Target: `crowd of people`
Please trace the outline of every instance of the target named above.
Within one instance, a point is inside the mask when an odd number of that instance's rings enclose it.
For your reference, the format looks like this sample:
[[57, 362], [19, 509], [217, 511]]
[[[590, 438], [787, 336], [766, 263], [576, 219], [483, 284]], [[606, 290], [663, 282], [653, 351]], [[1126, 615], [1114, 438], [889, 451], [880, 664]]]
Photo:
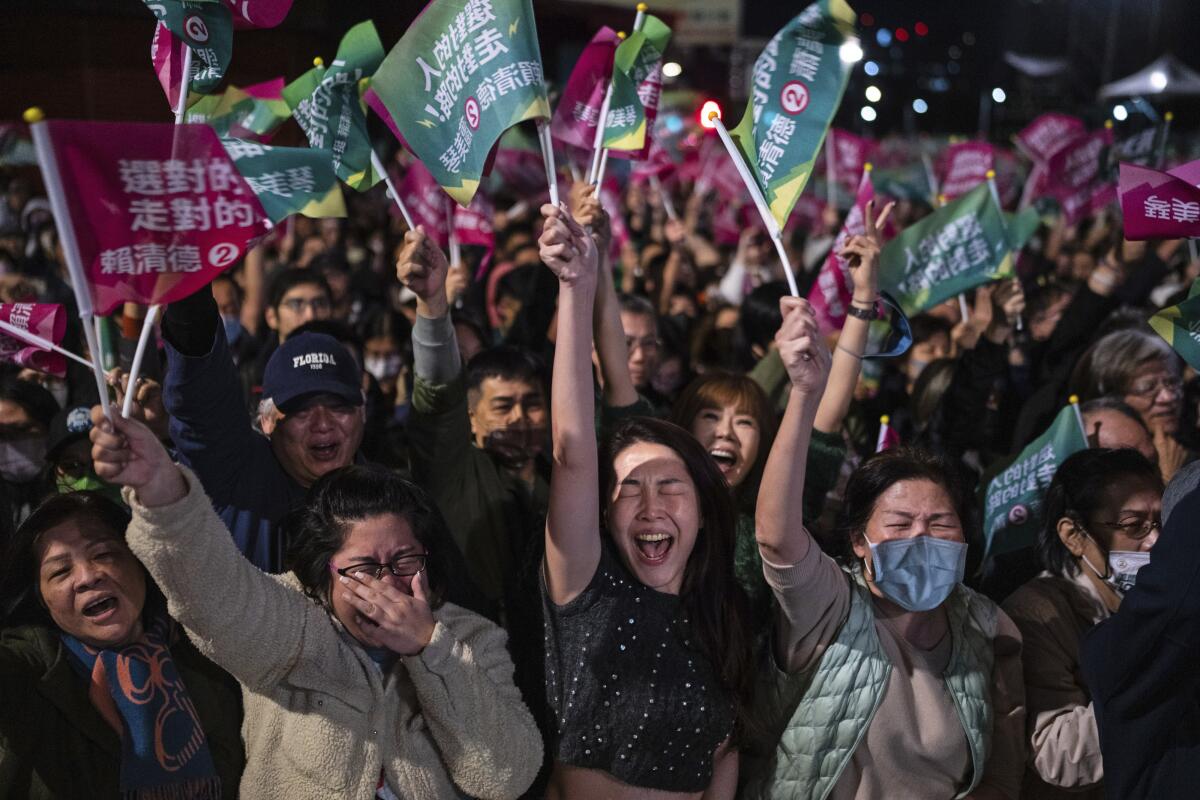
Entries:
[[[932, 210], [916, 199], [867, 204], [863, 233], [838, 243], [854, 292], [843, 329], [824, 336], [807, 296], [844, 220], [834, 208], [787, 234], [802, 296], [792, 297], [766, 231], [746, 224], [735, 246], [713, 235], [718, 199], [686, 181], [624, 181], [617, 221], [590, 186], [576, 181], [559, 207], [499, 188], [490, 267], [474, 246], [453, 264], [426, 229], [405, 230], [381, 192], [347, 193], [347, 219], [292, 219], [209, 286], [165, 308], [142, 378], [114, 366], [102, 398], [87, 368], [71, 365], [64, 378], [4, 363], [0, 403], [0, 795], [16, 798], [644, 798], [1111, 798], [1192, 796], [1190, 760], [1200, 746], [1200, 548], [1197, 541], [1200, 383], [1145, 320], [1186, 295], [1200, 268], [1182, 241], [1127, 242], [1113, 207], [1071, 226], [1051, 212], [1021, 253], [1022, 272], [913, 316], [907, 353], [865, 363], [879, 306], [882, 233], [911, 225]], [[1044, 498], [1036, 546], [985, 559], [979, 493], [1075, 394], [1090, 447], [1061, 463]], [[0, 303], [61, 302], [72, 317], [65, 346], [86, 353], [53, 218], [32, 174], [7, 173], [0, 213]], [[127, 364], [144, 309], [118, 313], [117, 361]], [[903, 445], [876, 452], [883, 414]]]

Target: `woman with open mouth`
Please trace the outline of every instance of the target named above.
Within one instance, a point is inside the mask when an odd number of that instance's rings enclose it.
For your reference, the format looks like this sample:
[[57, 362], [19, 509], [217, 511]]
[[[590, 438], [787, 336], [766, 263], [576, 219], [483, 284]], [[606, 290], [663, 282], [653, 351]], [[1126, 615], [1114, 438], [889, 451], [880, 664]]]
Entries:
[[686, 430], [662, 421], [635, 418], [618, 425], [599, 455], [593, 422], [592, 317], [597, 281], [597, 256], [594, 242], [565, 210], [546, 205], [540, 255], [560, 281], [558, 328], [551, 397], [554, 460], [542, 577], [546, 619], [547, 698], [555, 719], [554, 764], [547, 795], [552, 800], [598, 797], [632, 800], [649, 796], [671, 800], [735, 797], [739, 743], [745, 731], [753, 671], [746, 599], [733, 574], [734, 508], [727, 484], [715, 462]]
[[240, 782], [240, 797], [257, 799], [395, 798], [430, 800], [464, 796], [515, 800], [530, 786], [542, 762], [542, 738], [513, 681], [513, 666], [502, 629], [480, 616], [441, 600], [447, 530], [433, 504], [419, 488], [383, 467], [353, 465], [327, 473], [312, 486], [307, 502], [284, 521], [287, 574], [265, 575], [240, 554], [193, 473], [172, 463], [164, 447], [143, 424], [115, 416], [110, 421], [93, 408], [93, 459], [100, 477], [123, 486], [134, 515], [128, 533], [131, 549], [154, 576], [195, 645], [239, 680], [245, 710], [246, 766]]
[[97, 492], [83, 491], [52, 496], [37, 508], [9, 542], [4, 555], [3, 620], [6, 627], [0, 639], [0, 796], [7, 798], [114, 798], [167, 797], [195, 800], [236, 797], [244, 760], [241, 736], [242, 710], [237, 682], [198, 652], [169, 615], [161, 593], [125, 542], [129, 513]]

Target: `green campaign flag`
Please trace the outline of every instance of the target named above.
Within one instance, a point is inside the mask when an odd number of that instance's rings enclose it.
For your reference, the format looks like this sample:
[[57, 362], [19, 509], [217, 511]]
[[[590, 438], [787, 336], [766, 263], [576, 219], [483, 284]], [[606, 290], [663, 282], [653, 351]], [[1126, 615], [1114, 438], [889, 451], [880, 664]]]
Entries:
[[462, 206], [468, 205], [479, 187], [490, 150], [505, 130], [524, 120], [550, 116], [531, 0], [433, 0], [412, 24], [378, 69], [365, 98], [397, 137], [417, 156], [447, 193]]
[[172, 108], [177, 105], [184, 59], [184, 48], [190, 49], [192, 54], [191, 76], [189, 83], [190, 94], [199, 95], [211, 93], [225, 76], [232, 56], [233, 30], [232, 14], [227, 4], [219, 0], [142, 0], [158, 21], [151, 49], [151, 60]]
[[671, 29], [657, 17], [646, 14], [642, 28], [631, 33], [616, 49], [611, 83], [612, 91], [603, 140], [603, 147], [615, 150], [640, 151], [645, 147], [647, 132], [647, 106], [658, 108], [658, 94], [661, 90], [661, 61], [672, 33]]
[[774, 36], [753, 65], [751, 97], [740, 124], [730, 132], [756, 178], [772, 214], [781, 229], [809, 179], [831, 121], [840, 104], [852, 65], [842, 61], [839, 52], [842, 45], [855, 39], [855, 13], [844, 0], [820, 0], [805, 9]]
[[221, 142], [237, 169], [255, 194], [267, 216], [277, 224], [293, 213], [315, 218], [346, 216], [344, 200], [333, 164], [326, 151], [294, 147], [276, 147], [241, 139], [222, 137]]
[[291, 110], [283, 95], [283, 78], [242, 89], [232, 85], [223, 93], [205, 96], [188, 108], [185, 115], [185, 123], [207, 123], [221, 136], [228, 136], [265, 141], [291, 116]]
[[1026, 548], [1035, 543], [1041, 523], [1040, 513], [1044, 495], [1061, 463], [1071, 455], [1087, 448], [1088, 444], [1075, 405], [1067, 405], [1057, 416], [1048, 430], [1024, 448], [1014, 461], [988, 484], [984, 496], [984, 532], [986, 557]]
[[1149, 319], [1149, 324], [1183, 359], [1186, 363], [1195, 369], [1200, 370], [1200, 279], [1192, 284], [1187, 299], [1177, 305], [1160, 310]]
[[331, 151], [335, 171], [339, 178], [357, 191], [365, 191], [383, 179], [372, 167], [372, 153], [362, 96], [362, 82], [373, 75], [384, 58], [384, 50], [373, 23], [368, 20], [352, 27], [341, 40], [335, 60], [328, 68], [318, 64], [284, 88], [283, 96], [314, 149]]
[[911, 316], [979, 285], [1014, 275], [1010, 243], [1005, 230], [1005, 221], [989, 187], [985, 182], [906, 229], [884, 247], [880, 255], [880, 287], [894, 296], [906, 314]]
[[1011, 248], [1014, 253], [1020, 251], [1042, 224], [1042, 218], [1037, 208], [1031, 206], [1017, 213], [1003, 212], [1008, 237]]
[[920, 201], [927, 203], [932, 193], [924, 167], [919, 163], [913, 163], [890, 169], [875, 168], [872, 172], [871, 180], [877, 194], [900, 200]]

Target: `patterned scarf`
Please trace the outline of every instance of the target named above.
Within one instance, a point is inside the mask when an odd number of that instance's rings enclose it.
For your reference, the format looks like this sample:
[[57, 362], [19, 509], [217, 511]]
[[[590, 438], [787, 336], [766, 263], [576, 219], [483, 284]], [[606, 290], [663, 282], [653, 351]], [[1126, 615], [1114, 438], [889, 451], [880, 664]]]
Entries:
[[121, 741], [120, 789], [123, 800], [221, 800], [221, 787], [199, 718], [168, 650], [176, 626], [164, 612], [146, 616], [152, 619], [140, 641], [115, 649], [97, 650], [64, 633], [60, 636], [69, 653], [72, 666], [89, 684], [89, 700], [119, 736]]

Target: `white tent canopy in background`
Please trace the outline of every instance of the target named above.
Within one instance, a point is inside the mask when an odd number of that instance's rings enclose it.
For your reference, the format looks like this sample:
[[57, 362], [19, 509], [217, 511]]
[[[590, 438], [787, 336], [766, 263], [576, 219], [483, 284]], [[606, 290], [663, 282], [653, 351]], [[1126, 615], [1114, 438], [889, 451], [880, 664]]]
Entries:
[[1065, 58], [1051, 58], [1023, 55], [1007, 50], [1004, 55], [1005, 62], [1022, 74], [1034, 78], [1045, 78], [1062, 74], [1070, 69], [1070, 61]]
[[1178, 60], [1172, 55], [1166, 54], [1136, 73], [1103, 86], [1099, 94], [1101, 99], [1137, 96], [1200, 96], [1200, 73]]

